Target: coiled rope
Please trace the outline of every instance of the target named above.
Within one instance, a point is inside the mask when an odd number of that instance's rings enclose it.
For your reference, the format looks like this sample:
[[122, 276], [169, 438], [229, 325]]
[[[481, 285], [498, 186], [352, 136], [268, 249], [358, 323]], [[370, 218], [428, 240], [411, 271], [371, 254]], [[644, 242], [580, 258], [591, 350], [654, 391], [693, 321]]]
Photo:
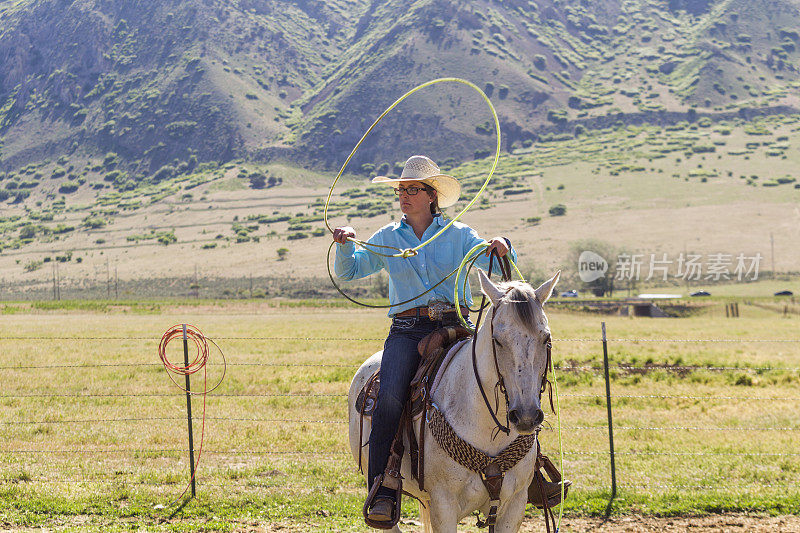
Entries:
[[[194, 470], [186, 487], [183, 491], [170, 505], [181, 499], [187, 492], [195, 478], [199, 467], [203, 449], [206, 415], [206, 401], [208, 393], [219, 387], [225, 377], [227, 366], [224, 354], [219, 346], [211, 339], [204, 336], [197, 327], [187, 324], [176, 324], [168, 329], [161, 338], [158, 349], [159, 357], [167, 372], [168, 376], [175, 386], [187, 394], [203, 396], [203, 408], [201, 430], [201, 439]], [[177, 338], [182, 339], [185, 331], [187, 343], [190, 339], [195, 344], [195, 357], [187, 364], [175, 364], [168, 359], [166, 352], [168, 343]], [[222, 357], [223, 373], [218, 382], [212, 388], [208, 389], [208, 379], [207, 364], [210, 358], [210, 349], [209, 342], [215, 346]], [[202, 391], [191, 391], [181, 385], [173, 378], [173, 374], [185, 376], [189, 376], [196, 373], [203, 369], [204, 382]]]

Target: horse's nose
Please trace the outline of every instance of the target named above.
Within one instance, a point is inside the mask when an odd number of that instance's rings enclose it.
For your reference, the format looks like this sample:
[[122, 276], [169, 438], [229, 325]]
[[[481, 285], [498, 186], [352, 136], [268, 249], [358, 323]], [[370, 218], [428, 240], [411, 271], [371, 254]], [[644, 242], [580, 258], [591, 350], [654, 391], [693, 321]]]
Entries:
[[542, 410], [537, 408], [527, 413], [518, 409], [511, 409], [509, 412], [509, 421], [514, 424], [517, 430], [521, 433], [530, 433], [543, 422], [544, 414]]

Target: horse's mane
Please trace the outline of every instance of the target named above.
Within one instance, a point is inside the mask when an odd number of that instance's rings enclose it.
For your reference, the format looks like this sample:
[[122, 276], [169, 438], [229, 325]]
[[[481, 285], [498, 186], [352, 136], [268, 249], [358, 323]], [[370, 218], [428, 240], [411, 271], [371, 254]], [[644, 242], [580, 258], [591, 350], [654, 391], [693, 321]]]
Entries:
[[534, 289], [527, 283], [519, 281], [512, 281], [499, 284], [497, 288], [506, 293], [501, 300], [501, 303], [509, 304], [510, 308], [514, 311], [516, 318], [524, 325], [529, 328], [533, 329], [537, 313], [541, 315], [542, 309], [542, 305], [537, 298]]

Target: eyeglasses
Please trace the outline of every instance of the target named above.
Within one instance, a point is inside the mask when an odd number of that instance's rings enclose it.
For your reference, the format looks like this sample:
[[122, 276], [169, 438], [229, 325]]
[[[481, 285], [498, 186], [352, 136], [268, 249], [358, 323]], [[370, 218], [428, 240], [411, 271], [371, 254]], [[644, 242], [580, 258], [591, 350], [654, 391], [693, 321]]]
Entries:
[[420, 191], [425, 190], [429, 190], [425, 187], [420, 187], [412, 186], [407, 188], [399, 187], [394, 189], [396, 195], [399, 196], [403, 192], [411, 196], [417, 195]]

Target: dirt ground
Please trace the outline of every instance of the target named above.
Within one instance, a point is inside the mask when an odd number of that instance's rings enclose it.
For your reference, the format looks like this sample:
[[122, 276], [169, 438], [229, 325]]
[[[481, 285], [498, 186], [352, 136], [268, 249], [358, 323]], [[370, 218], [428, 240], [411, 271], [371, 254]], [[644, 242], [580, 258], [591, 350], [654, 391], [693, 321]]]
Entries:
[[[779, 516], [773, 517], [738, 514], [726, 514], [697, 517], [677, 517], [665, 518], [641, 516], [616, 517], [607, 519], [595, 518], [566, 518], [562, 521], [560, 533], [685, 533], [789, 533], [800, 532], [800, 516]], [[294, 531], [290, 525], [276, 525], [253, 527], [242, 529], [250, 533], [272, 533], [276, 532], [287, 533]], [[520, 530], [521, 533], [539, 533], [545, 531], [544, 523], [540, 520], [527, 519]], [[409, 533], [422, 533], [419, 522], [412, 520], [403, 520], [400, 525], [403, 531]], [[469, 521], [469, 525], [464, 530], [487, 532], [474, 528], [474, 521]], [[459, 526], [459, 532], [467, 522], [463, 521]]]
[[[773, 517], [738, 514], [728, 514], [699, 517], [678, 517], [664, 518], [641, 516], [614, 517], [606, 520], [599, 518], [564, 518], [561, 527], [560, 533], [680, 533], [684, 532], [697, 533], [721, 532], [726, 533], [800, 533], [800, 516], [779, 516]], [[42, 528], [32, 528], [18, 527], [0, 520], [0, 531], [31, 532], [71, 530], [90, 531], [101, 531], [106, 529], [88, 516], [78, 516], [65, 520], [61, 520]], [[316, 524], [261, 523], [257, 521], [250, 521], [233, 525], [235, 531], [243, 533], [281, 533], [304, 532], [329, 529]], [[521, 533], [537, 533], [546, 531], [543, 522], [538, 520], [527, 519], [520, 530]], [[415, 520], [402, 520], [401, 527], [405, 533], [422, 533], [421, 524]], [[152, 531], [172, 529], [176, 524], [167, 522], [156, 526], [152, 524], [138, 531]], [[468, 523], [464, 520], [459, 526], [459, 531], [487, 531], [475, 529], [473, 520]], [[120, 519], [114, 522], [118, 526], [124, 523], [129, 524], [131, 531], [137, 529], [137, 521], [130, 519]], [[199, 524], [198, 531], [212, 531]]]
[[[618, 517], [605, 520], [597, 518], [581, 518], [563, 519], [561, 533], [618, 533], [651, 532], [667, 533], [688, 532], [696, 533], [717, 532], [768, 532], [773, 533], [800, 532], [800, 516], [763, 517], [736, 514], [732, 515], [716, 515], [700, 517], [682, 517], [664, 518], [637, 516]], [[544, 531], [544, 524], [530, 522], [523, 525], [521, 531], [526, 533]]]

